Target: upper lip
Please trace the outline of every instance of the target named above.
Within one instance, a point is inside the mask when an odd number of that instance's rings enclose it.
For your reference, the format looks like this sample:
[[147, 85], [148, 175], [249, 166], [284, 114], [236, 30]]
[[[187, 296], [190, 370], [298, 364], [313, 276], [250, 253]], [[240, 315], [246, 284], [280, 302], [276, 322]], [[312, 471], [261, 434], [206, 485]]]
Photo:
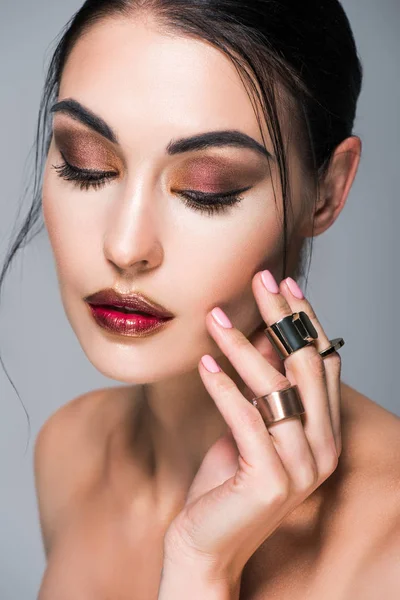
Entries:
[[122, 294], [112, 288], [108, 288], [87, 296], [85, 299], [89, 304], [98, 305], [105, 305], [125, 308], [130, 309], [135, 309], [142, 311], [160, 318], [171, 318], [175, 316], [169, 311], [162, 306], [141, 293], [137, 293]]

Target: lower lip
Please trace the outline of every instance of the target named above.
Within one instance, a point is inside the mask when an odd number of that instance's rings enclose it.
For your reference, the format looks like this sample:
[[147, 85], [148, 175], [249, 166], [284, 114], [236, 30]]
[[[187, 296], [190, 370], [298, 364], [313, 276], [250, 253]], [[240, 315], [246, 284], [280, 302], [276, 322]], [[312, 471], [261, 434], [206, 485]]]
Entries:
[[114, 333], [127, 336], [136, 337], [141, 337], [149, 335], [163, 328], [172, 318], [161, 319], [152, 315], [147, 316], [131, 313], [126, 313], [102, 306], [88, 304], [96, 322], [102, 327]]

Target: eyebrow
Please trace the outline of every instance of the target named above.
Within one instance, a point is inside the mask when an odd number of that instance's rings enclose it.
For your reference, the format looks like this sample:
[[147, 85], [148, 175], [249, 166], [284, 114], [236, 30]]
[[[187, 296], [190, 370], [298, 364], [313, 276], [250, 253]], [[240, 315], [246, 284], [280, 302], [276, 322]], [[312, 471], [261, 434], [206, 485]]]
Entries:
[[[254, 150], [265, 158], [274, 160], [274, 157], [265, 147], [250, 136], [238, 130], [216, 130], [170, 141], [166, 148], [166, 154], [172, 155], [214, 147], [232, 146]], [[72, 99], [66, 99], [56, 103], [51, 107], [50, 112], [55, 113], [60, 112], [66, 114], [90, 128], [113, 143], [119, 145], [118, 137], [112, 128], [99, 116], [76, 100]]]

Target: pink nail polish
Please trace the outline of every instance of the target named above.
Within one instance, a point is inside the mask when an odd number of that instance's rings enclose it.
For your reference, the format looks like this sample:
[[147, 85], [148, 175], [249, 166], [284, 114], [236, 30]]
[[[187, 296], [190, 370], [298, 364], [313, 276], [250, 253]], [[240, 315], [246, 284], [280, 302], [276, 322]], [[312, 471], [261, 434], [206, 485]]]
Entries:
[[209, 355], [205, 355], [201, 357], [201, 361], [204, 366], [209, 372], [214, 373], [220, 372], [221, 370], [220, 368], [214, 359]]
[[269, 270], [265, 270], [261, 272], [261, 277], [264, 285], [269, 292], [274, 293], [279, 293], [279, 287], [277, 284], [275, 279], [272, 274]]
[[233, 328], [232, 324], [229, 319], [223, 311], [219, 307], [215, 307], [211, 312], [212, 315], [219, 325], [220, 325], [225, 328]]
[[304, 297], [302, 291], [296, 282], [290, 277], [289, 276], [286, 280], [288, 286], [291, 292], [295, 297], [299, 299], [303, 299]]

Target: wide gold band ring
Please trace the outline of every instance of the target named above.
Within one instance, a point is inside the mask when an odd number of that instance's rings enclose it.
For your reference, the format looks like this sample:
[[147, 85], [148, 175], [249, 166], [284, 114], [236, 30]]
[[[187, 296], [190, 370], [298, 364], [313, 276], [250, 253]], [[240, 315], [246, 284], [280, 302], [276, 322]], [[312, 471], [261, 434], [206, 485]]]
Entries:
[[254, 406], [258, 409], [266, 425], [269, 425], [285, 419], [305, 413], [305, 410], [302, 403], [297, 385], [293, 385], [286, 389], [279, 391], [275, 391], [269, 394], [254, 398], [251, 401]]

